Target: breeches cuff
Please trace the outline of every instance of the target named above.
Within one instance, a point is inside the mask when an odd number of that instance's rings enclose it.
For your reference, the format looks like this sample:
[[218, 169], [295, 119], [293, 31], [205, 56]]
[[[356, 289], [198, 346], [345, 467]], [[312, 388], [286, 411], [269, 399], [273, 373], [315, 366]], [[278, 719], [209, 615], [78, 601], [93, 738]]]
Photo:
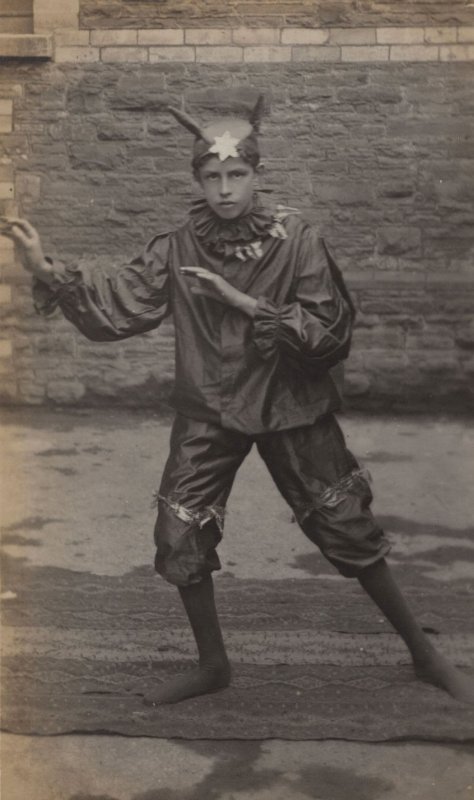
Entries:
[[199, 511], [190, 510], [175, 499], [158, 496], [158, 515], [154, 535], [156, 547], [155, 568], [168, 582], [177, 586], [186, 586], [199, 582], [214, 570], [218, 570], [222, 567], [215, 549], [222, 538], [224, 521], [224, 509], [219, 507], [207, 507]]
[[367, 567], [383, 558], [389, 553], [390, 547], [382, 529], [377, 525], [370, 509], [372, 495], [369, 484], [369, 475], [363, 470], [355, 470], [326, 490], [320, 497], [317, 504], [310, 508], [305, 508], [295, 512], [302, 529], [311, 541], [318, 546], [322, 553], [338, 570], [345, 577], [356, 577]]

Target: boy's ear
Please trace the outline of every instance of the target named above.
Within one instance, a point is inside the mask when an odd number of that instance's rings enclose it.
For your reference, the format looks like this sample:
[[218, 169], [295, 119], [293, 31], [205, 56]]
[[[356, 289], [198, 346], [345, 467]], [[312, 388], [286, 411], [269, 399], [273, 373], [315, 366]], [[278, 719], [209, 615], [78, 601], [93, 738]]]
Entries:
[[263, 162], [261, 162], [256, 166], [255, 170], [256, 174], [261, 177], [263, 174], [265, 170], [265, 166]]

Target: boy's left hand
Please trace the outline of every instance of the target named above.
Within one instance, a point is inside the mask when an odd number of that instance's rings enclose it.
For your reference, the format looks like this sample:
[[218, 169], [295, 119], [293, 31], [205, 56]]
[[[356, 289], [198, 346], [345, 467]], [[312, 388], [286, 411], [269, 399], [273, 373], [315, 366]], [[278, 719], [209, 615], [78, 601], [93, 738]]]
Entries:
[[198, 279], [199, 283], [191, 287], [190, 292], [195, 295], [206, 296], [225, 304], [237, 308], [252, 316], [256, 302], [254, 299], [238, 290], [230, 284], [221, 276], [206, 269], [199, 267], [186, 266], [179, 269], [181, 273]]

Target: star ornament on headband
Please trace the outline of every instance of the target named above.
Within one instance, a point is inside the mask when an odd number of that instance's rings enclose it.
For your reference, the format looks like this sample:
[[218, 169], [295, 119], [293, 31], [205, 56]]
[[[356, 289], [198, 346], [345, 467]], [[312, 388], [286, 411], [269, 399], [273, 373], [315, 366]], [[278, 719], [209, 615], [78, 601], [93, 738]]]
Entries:
[[237, 149], [240, 139], [233, 137], [229, 131], [227, 131], [221, 136], [215, 136], [214, 143], [207, 152], [218, 155], [220, 161], [223, 161], [230, 157], [239, 157], [239, 153]]
[[222, 117], [205, 126], [202, 125], [185, 111], [168, 105], [167, 110], [188, 130], [194, 135], [193, 156], [193, 164], [194, 168], [204, 158], [209, 155], [217, 155], [220, 161], [224, 161], [228, 158], [235, 158], [240, 157], [255, 166], [259, 161], [259, 154], [258, 137], [265, 104], [263, 95], [259, 95], [254, 107], [250, 112], [248, 119], [244, 119], [240, 117]]

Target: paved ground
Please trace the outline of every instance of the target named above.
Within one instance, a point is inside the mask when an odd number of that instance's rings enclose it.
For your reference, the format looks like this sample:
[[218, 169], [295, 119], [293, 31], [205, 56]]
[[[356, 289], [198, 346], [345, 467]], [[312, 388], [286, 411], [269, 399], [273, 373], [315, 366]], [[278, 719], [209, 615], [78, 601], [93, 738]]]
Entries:
[[[335, 741], [298, 743], [273, 740], [250, 742], [169, 741], [138, 738], [71, 736], [37, 738], [3, 735], [3, 800], [242, 800], [308, 800], [377, 800], [467, 800], [474, 797], [474, 760], [471, 746], [421, 743], [366, 744]], [[155, 513], [149, 507], [167, 451], [169, 422], [162, 417], [113, 411], [39, 412], [5, 412], [2, 439], [4, 474], [3, 551], [11, 557], [24, 559], [27, 565], [118, 576], [149, 563], [153, 556], [150, 533]], [[474, 543], [472, 486], [474, 422], [436, 418], [371, 418], [352, 416], [342, 420], [351, 450], [372, 470], [376, 498], [375, 509], [393, 541], [393, 564], [407, 561], [442, 591], [470, 584], [474, 577], [472, 558]], [[224, 572], [232, 572], [236, 579], [261, 578], [268, 580], [300, 577], [339, 581], [337, 574], [322, 562], [294, 524], [253, 452], [239, 474], [230, 504], [225, 538], [220, 551]], [[3, 586], [3, 602], [8, 604], [11, 588]]]

